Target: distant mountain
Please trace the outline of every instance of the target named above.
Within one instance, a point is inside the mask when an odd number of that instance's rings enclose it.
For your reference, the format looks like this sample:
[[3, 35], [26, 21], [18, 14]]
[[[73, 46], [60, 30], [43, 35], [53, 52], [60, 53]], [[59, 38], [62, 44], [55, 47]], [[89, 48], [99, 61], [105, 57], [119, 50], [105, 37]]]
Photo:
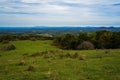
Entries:
[[113, 26], [109, 27], [81, 27], [77, 26], [75, 27], [69, 26], [71, 27], [67, 26], [63, 26], [55, 27], [49, 26], [51, 27], [47, 26], [36, 26], [34, 27], [0, 27], [0, 31], [1, 35], [3, 33], [23, 33], [28, 32], [41, 33], [45, 33], [56, 34], [71, 33], [78, 33], [82, 31], [88, 32], [92, 32], [101, 30], [105, 30], [109, 31], [116, 32], [120, 31], [120, 27], [111, 27]]

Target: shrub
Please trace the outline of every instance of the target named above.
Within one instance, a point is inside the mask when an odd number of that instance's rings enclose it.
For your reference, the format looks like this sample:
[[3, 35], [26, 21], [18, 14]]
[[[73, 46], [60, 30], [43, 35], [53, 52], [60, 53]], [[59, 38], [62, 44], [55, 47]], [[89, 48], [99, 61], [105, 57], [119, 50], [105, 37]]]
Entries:
[[2, 50], [7, 51], [11, 50], [15, 50], [17, 48], [15, 46], [11, 44], [6, 44], [8, 45], [3, 45], [1, 49]]
[[8, 44], [10, 42], [8, 40], [4, 40], [0, 43], [4, 44]]
[[110, 53], [110, 50], [106, 50], [105, 53], [108, 54]]
[[30, 65], [30, 67], [29, 65], [27, 70], [30, 71], [35, 71], [35, 66], [34, 65]]
[[77, 52], [74, 54], [73, 54], [72, 58], [77, 58], [79, 56]]
[[71, 54], [69, 53], [68, 52], [65, 56], [68, 58], [71, 58]]
[[94, 47], [94, 46], [91, 42], [85, 41], [83, 42], [79, 45], [78, 45], [77, 49], [82, 50], [89, 50], [90, 48], [90, 50], [95, 48]]

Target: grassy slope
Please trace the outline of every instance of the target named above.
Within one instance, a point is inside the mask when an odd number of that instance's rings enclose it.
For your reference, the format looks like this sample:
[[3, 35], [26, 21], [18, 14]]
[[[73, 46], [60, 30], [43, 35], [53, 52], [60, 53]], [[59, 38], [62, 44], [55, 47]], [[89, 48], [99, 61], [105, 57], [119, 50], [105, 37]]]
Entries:
[[[8, 51], [0, 51], [0, 80], [120, 80], [120, 51], [119, 49], [115, 50], [110, 50], [110, 52], [109, 54], [105, 54], [105, 50], [88, 50], [76, 51], [70, 50], [66, 51], [62, 51], [64, 55], [64, 53], [69, 53], [73, 54], [76, 52], [80, 54], [78, 55], [85, 55], [87, 56], [86, 60], [80, 60], [76, 58], [77, 59], [65, 58], [61, 59], [57, 57], [45, 59], [45, 58], [40, 56], [34, 57], [26, 57], [22, 55], [26, 53], [31, 54], [37, 52], [53, 50], [61, 50], [55, 47], [50, 45], [53, 42], [49, 41], [13, 41], [15, 42], [10, 42], [15, 45], [17, 49], [16, 50]], [[35, 69], [35, 71], [27, 71], [27, 69], [29, 65], [34, 65]], [[24, 60], [26, 64], [21, 66], [22, 65], [18, 65], [21, 60]], [[1, 44], [0, 44], [1, 47], [3, 45]]]

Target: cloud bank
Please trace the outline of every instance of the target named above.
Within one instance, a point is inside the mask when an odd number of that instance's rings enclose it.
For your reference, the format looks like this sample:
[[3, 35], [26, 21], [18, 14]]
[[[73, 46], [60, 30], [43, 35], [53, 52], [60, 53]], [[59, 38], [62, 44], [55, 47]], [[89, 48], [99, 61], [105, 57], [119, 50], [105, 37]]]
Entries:
[[120, 23], [120, 1], [118, 0], [0, 0], [0, 25], [118, 25], [119, 27]]

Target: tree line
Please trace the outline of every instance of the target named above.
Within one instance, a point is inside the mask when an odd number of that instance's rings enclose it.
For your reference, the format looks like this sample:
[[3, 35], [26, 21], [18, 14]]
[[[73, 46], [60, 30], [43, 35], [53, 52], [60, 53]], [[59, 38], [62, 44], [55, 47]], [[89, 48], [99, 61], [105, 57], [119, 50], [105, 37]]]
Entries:
[[75, 50], [88, 49], [113, 49], [120, 48], [120, 32], [112, 32], [104, 30], [100, 31], [92, 32], [80, 32], [79, 34], [67, 33], [69, 34], [57, 35], [52, 37], [48, 36], [36, 36], [35, 34], [29, 35], [24, 34], [20, 35], [11, 34], [1, 35], [0, 36], [0, 42], [4, 43], [8, 43], [8, 41], [21, 40], [29, 40], [33, 41], [38, 40], [53, 40], [53, 44], [57, 46], [62, 49], [71, 49]]
[[0, 42], [12, 41], [19, 40], [29, 40], [33, 41], [38, 40], [52, 40], [54, 38], [50, 36], [43, 36], [45, 35], [41, 36], [37, 35], [39, 36], [35, 35], [23, 35], [25, 34], [21, 35], [17, 35], [13, 34], [15, 35], [10, 34], [6, 34], [4, 35], [0, 35]]
[[55, 45], [63, 49], [71, 49], [75, 50], [88, 49], [113, 49], [120, 48], [120, 32], [112, 32], [104, 30], [100, 31], [98, 31], [90, 33], [85, 32], [81, 32], [78, 34], [62, 34], [64, 35], [56, 36], [54, 39], [54, 45]]

